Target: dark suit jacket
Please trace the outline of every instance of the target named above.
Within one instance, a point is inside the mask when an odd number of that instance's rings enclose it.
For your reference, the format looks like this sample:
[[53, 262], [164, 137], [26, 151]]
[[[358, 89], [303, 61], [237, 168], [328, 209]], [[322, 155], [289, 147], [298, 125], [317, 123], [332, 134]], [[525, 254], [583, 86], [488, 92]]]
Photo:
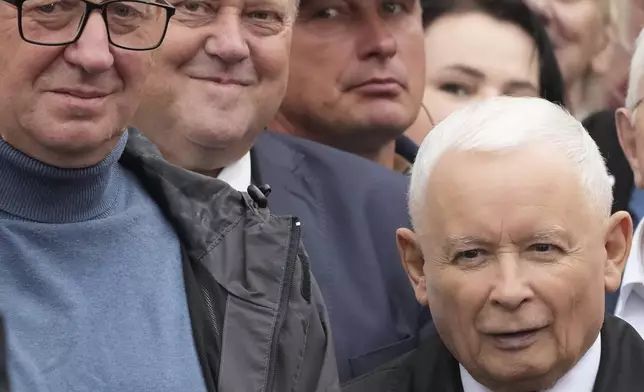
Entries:
[[[442, 342], [435, 330], [419, 349], [369, 375], [351, 382], [343, 388], [343, 392], [463, 392], [458, 363]], [[593, 392], [640, 392], [644, 390], [644, 341], [630, 325], [618, 318], [607, 315], [601, 331], [601, 356], [599, 368]]]
[[419, 330], [429, 323], [429, 312], [417, 303], [397, 252], [395, 234], [397, 228], [410, 226], [406, 205], [408, 178], [360, 157], [327, 146], [291, 136], [265, 132], [260, 135], [251, 151], [253, 182], [260, 184], [267, 183], [273, 188], [268, 200], [270, 210], [276, 214], [297, 216], [302, 223], [303, 242], [308, 253], [313, 272], [320, 287], [330, 316], [341, 380], [347, 380], [362, 374], [417, 347]]

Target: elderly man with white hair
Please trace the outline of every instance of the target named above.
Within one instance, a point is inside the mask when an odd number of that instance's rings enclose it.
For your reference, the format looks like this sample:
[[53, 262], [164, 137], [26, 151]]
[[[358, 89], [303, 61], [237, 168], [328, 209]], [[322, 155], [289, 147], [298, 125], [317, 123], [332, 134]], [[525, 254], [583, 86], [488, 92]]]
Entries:
[[632, 170], [635, 188], [632, 192], [629, 204], [629, 209], [637, 226], [633, 238], [633, 245], [625, 269], [620, 290], [613, 300], [616, 301], [615, 314], [632, 324], [640, 335], [644, 337], [644, 260], [642, 251], [644, 230], [642, 222], [644, 215], [644, 115], [642, 111], [642, 100], [644, 96], [644, 32], [643, 30], [638, 39], [631, 63], [625, 107], [618, 109], [616, 115], [617, 132], [620, 144]]
[[644, 342], [629, 324], [604, 312], [604, 292], [617, 290], [631, 241], [632, 223], [627, 212], [610, 213], [612, 199], [610, 179], [598, 149], [579, 122], [560, 107], [541, 99], [502, 97], [458, 111], [435, 128], [423, 142], [412, 174], [409, 206], [415, 231], [401, 229], [396, 233], [400, 254], [419, 302], [430, 307], [436, 329], [415, 352], [346, 386], [345, 392], [506, 392], [550, 391], [555, 392], [641, 392], [644, 387]]

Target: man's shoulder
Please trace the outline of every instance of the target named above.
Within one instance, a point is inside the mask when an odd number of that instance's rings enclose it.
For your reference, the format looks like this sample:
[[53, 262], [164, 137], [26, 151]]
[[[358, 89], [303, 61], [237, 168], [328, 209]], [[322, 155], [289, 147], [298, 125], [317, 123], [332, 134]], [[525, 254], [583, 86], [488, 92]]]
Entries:
[[609, 314], [606, 314], [602, 331], [602, 344], [603, 348], [613, 348], [618, 349], [623, 352], [623, 349], [627, 348], [632, 351], [632, 354], [644, 362], [644, 340], [631, 324], [620, 318]]
[[611, 315], [606, 315], [601, 333], [601, 342], [602, 350], [600, 364], [593, 392], [610, 392], [614, 391], [627, 392], [641, 391], [644, 384], [644, 349], [644, 341], [630, 324], [623, 320]]
[[358, 178], [363, 183], [368, 182], [387, 183], [394, 187], [398, 186], [405, 189], [408, 185], [408, 177], [361, 157], [320, 143], [289, 135], [279, 134], [271, 132], [263, 132], [258, 138], [254, 148], [267, 159], [274, 160], [285, 160], [288, 156], [294, 164], [310, 168], [319, 169], [329, 174], [336, 172], [341, 172], [343, 177]]

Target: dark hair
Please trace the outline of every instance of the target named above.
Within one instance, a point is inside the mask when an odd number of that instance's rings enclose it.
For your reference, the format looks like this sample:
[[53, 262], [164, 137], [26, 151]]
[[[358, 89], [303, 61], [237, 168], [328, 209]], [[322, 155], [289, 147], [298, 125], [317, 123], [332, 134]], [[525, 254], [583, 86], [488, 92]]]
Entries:
[[437, 19], [448, 14], [472, 12], [480, 12], [500, 21], [512, 23], [522, 29], [533, 39], [539, 55], [540, 93], [541, 97], [557, 104], [564, 105], [564, 90], [563, 81], [551, 42], [544, 27], [539, 19], [522, 0], [421, 0], [423, 26], [425, 30]]

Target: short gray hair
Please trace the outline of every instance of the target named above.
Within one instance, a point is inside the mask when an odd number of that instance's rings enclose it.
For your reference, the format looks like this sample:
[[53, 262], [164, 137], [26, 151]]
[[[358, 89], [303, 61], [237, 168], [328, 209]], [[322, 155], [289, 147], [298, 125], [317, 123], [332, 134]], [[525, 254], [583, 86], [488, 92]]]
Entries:
[[644, 73], [644, 30], [642, 30], [637, 39], [634, 53], [631, 60], [627, 94], [625, 104], [627, 109], [634, 110], [637, 103], [642, 97], [640, 86], [643, 81]]
[[420, 148], [412, 171], [409, 195], [409, 210], [414, 228], [419, 231], [428, 192], [428, 183], [432, 170], [447, 151], [465, 151], [469, 150], [499, 152], [521, 147], [538, 146], [552, 147], [553, 151], [558, 151], [566, 157], [578, 174], [592, 209], [606, 217], [610, 216], [612, 201], [612, 182], [597, 146], [579, 121], [561, 107], [541, 98], [515, 97], [498, 97], [471, 105], [452, 114], [435, 127], [424, 140]]

